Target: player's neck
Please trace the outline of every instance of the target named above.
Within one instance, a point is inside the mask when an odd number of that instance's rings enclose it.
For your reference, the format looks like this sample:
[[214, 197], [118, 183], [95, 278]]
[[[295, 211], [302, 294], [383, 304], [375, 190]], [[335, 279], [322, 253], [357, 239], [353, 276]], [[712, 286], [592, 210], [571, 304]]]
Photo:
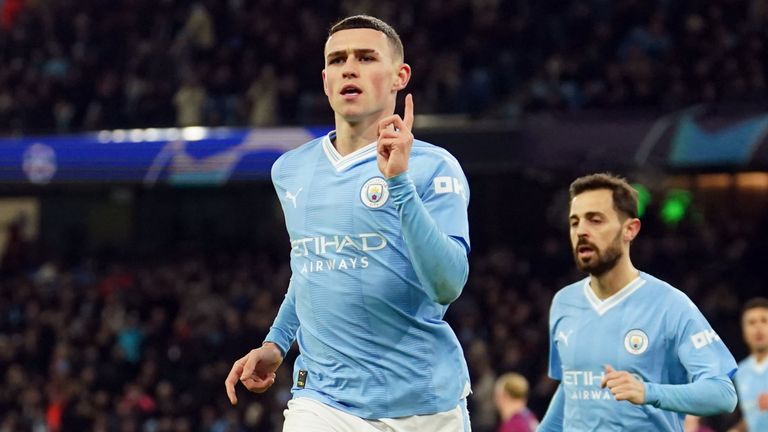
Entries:
[[755, 360], [759, 365], [768, 359], [768, 351], [755, 351], [751, 354], [754, 356]]
[[603, 300], [615, 294], [639, 276], [639, 272], [632, 264], [626, 254], [615, 267], [609, 271], [599, 276], [591, 275], [590, 285], [592, 290], [599, 299]]
[[378, 136], [378, 118], [369, 118], [359, 122], [351, 123], [336, 116], [336, 138], [333, 144], [340, 155], [345, 156], [377, 140]]

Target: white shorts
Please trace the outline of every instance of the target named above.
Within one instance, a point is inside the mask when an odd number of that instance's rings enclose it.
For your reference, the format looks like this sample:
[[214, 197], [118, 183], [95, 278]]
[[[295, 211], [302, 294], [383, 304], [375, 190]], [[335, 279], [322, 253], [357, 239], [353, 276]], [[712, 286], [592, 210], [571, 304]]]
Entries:
[[387, 418], [375, 420], [369, 420], [360, 418], [309, 398], [302, 397], [290, 400], [284, 414], [285, 420], [282, 432], [472, 432], [465, 398], [452, 410], [429, 415], [412, 416], [396, 418]]

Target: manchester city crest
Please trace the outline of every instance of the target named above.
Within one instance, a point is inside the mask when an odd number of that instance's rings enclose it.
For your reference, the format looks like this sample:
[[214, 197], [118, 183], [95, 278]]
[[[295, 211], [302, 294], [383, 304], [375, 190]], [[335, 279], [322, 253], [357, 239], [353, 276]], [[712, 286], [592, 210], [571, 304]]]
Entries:
[[364, 205], [370, 208], [374, 208], [374, 209], [382, 207], [387, 201], [389, 197], [388, 187], [384, 178], [380, 177], [373, 177], [364, 183], [359, 194]]
[[639, 355], [645, 352], [649, 345], [649, 340], [647, 334], [643, 331], [639, 329], [633, 329], [628, 332], [625, 336], [624, 343], [625, 349], [631, 354], [635, 355]]

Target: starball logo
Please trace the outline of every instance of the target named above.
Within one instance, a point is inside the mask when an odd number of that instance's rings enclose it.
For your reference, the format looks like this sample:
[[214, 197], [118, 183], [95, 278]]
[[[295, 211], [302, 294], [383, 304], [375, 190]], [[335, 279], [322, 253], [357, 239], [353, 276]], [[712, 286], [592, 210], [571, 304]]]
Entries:
[[[383, 235], [375, 233], [364, 233], [353, 235], [342, 235], [307, 237], [290, 241], [292, 249], [291, 255], [297, 258], [304, 257], [308, 258], [301, 263], [299, 269], [301, 273], [310, 273], [326, 271], [345, 271], [369, 267], [369, 254], [383, 249], [389, 244]], [[351, 256], [338, 256], [340, 255], [353, 255]]]

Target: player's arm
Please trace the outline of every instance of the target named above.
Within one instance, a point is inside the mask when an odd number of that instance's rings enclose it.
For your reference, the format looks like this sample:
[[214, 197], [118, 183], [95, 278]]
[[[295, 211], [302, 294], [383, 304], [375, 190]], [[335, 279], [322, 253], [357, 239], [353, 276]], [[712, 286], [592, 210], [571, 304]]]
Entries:
[[299, 321], [295, 307], [295, 294], [293, 286], [293, 279], [291, 279], [286, 295], [278, 311], [278, 313], [271, 327], [269, 332], [265, 338], [264, 343], [270, 342], [275, 344], [280, 350], [283, 357], [287, 353], [296, 337], [297, 331], [299, 327]]
[[563, 432], [564, 407], [565, 401], [564, 391], [561, 383], [557, 389], [543, 418], [536, 432]]
[[231, 404], [237, 404], [236, 387], [238, 381], [244, 385], [248, 390], [257, 393], [262, 393], [272, 386], [276, 378], [276, 371], [282, 363], [286, 352], [294, 340], [298, 325], [298, 319], [295, 312], [295, 299], [291, 283], [289, 285], [288, 291], [270, 331], [261, 347], [250, 350], [246, 355], [234, 362], [233, 366], [225, 381], [225, 389]]
[[551, 378], [560, 382], [554, 395], [537, 431], [540, 432], [562, 432], [564, 428], [565, 392], [563, 387], [562, 378], [562, 364], [559, 353], [558, 346], [556, 342], [557, 323], [560, 316], [559, 307], [560, 292], [553, 298], [549, 313], [549, 321], [548, 325], [549, 343], [548, 374]]
[[661, 409], [700, 416], [707, 416], [731, 412], [736, 408], [737, 402], [736, 390], [728, 374], [714, 377], [703, 378], [688, 384], [681, 384], [677, 385], [669, 384], [645, 383], [646, 403]]
[[400, 218], [402, 233], [413, 265], [416, 273], [434, 301], [444, 305], [451, 303], [460, 295], [468, 276], [468, 264], [467, 251], [462, 243], [454, 238], [443, 233], [418, 194], [414, 183], [406, 172], [387, 180], [390, 193]]
[[[291, 276], [286, 294], [268, 334], [263, 343], [271, 342], [275, 344], [280, 351], [282, 356], [286, 354], [295, 339], [299, 325], [299, 321], [296, 313], [295, 304], [295, 292], [293, 278]], [[282, 196], [285, 190], [281, 177], [283, 170], [282, 166], [286, 157], [284, 153], [273, 165], [271, 171], [271, 177], [274, 188], [278, 197]]]
[[604, 381], [618, 400], [628, 400], [633, 403], [644, 403], [666, 410], [701, 416], [706, 416], [730, 412], [735, 409], [738, 401], [735, 387], [731, 378], [737, 369], [733, 357], [696, 306], [684, 294], [680, 293], [669, 300], [674, 301], [674, 315], [667, 318], [670, 322], [666, 325], [673, 330], [677, 359], [670, 359], [683, 366], [690, 382], [681, 384], [641, 383], [626, 372], [613, 371], [606, 374]]
[[[290, 280], [286, 295], [271, 328], [261, 347], [250, 350], [246, 355], [234, 362], [233, 366], [225, 381], [226, 391], [231, 404], [237, 404], [236, 386], [238, 381], [244, 385], [250, 392], [262, 393], [272, 386], [276, 378], [276, 371], [282, 363], [284, 357], [294, 340], [299, 326], [299, 322], [295, 308], [295, 297], [293, 285], [293, 279]], [[280, 195], [280, 191], [278, 186], [280, 158], [273, 166], [272, 171], [273, 184]]]
[[[413, 139], [411, 131], [413, 123], [413, 106], [412, 95], [407, 95], [405, 114], [403, 119], [396, 115], [384, 119], [379, 123], [378, 160], [379, 168], [387, 179], [389, 192], [400, 217], [402, 232], [415, 272], [433, 300], [444, 305], [451, 303], [460, 295], [468, 276], [468, 244], [446, 234], [432, 215], [417, 191], [416, 187], [407, 170]], [[454, 218], [461, 218], [456, 225], [467, 226], [466, 201], [462, 196], [456, 195], [455, 199], [460, 200], [462, 208], [451, 208]], [[460, 177], [464, 182], [464, 173], [455, 173], [454, 178]], [[468, 187], [462, 185], [466, 197]]]
[[615, 371], [610, 365], [606, 365], [604, 377], [601, 382], [601, 387], [608, 388], [618, 401], [628, 401], [636, 405], [649, 404], [657, 408], [682, 413], [704, 416], [730, 412], [735, 408], [736, 400], [735, 387], [728, 375], [702, 378], [688, 384], [660, 384], [640, 381], [632, 374], [626, 371]]

